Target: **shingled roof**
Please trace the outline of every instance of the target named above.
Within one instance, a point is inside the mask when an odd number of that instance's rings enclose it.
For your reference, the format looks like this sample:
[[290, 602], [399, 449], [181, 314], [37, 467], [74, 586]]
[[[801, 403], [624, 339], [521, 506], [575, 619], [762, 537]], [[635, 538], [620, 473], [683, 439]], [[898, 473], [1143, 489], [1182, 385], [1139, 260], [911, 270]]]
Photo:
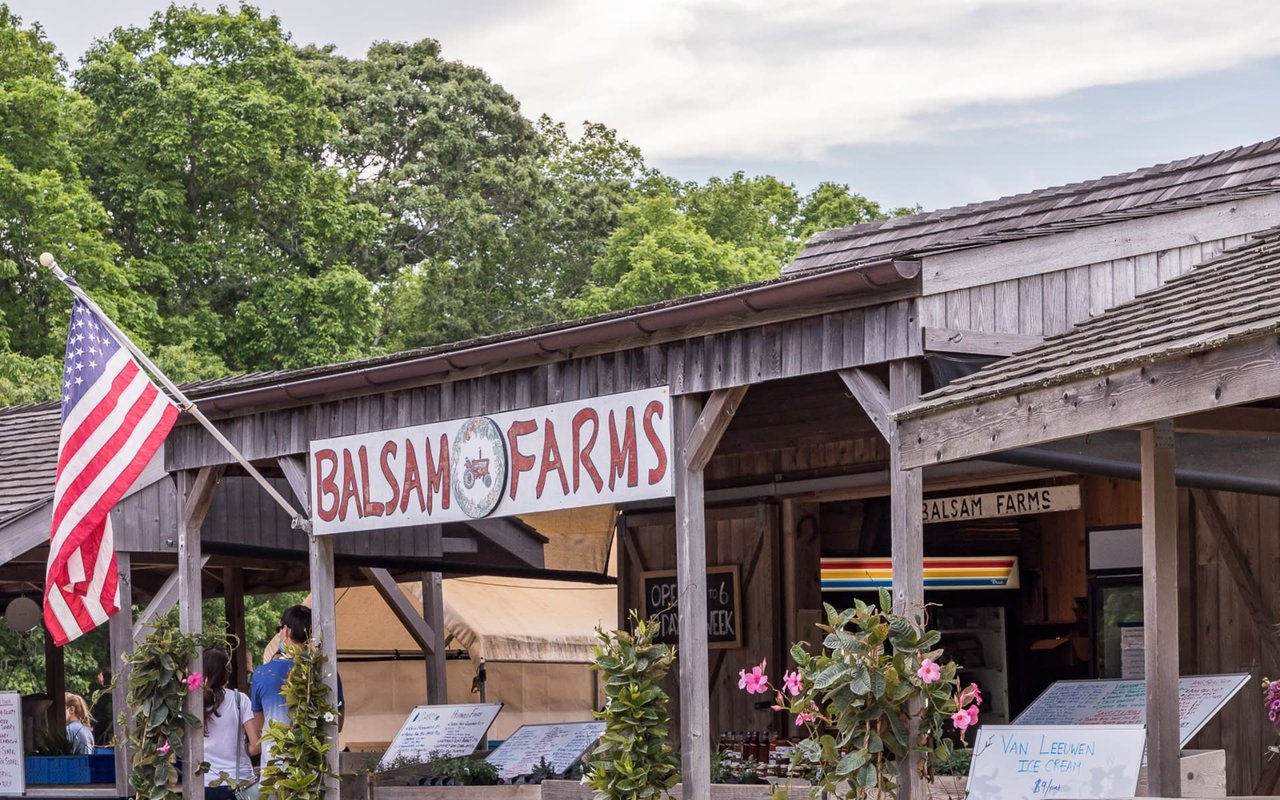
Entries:
[[59, 406], [48, 404], [43, 406], [8, 409], [0, 412], [0, 476], [4, 476], [3, 485], [4, 491], [0, 493], [0, 525], [12, 517], [19, 516], [34, 507], [43, 504], [51, 496], [56, 470], [60, 414]]
[[898, 419], [911, 419], [949, 408], [1016, 395], [1027, 391], [1064, 384], [1076, 379], [1109, 374], [1123, 368], [1137, 366], [1280, 333], [1280, 228], [1256, 235], [1252, 241], [1208, 261], [1150, 291], [1024, 351], [997, 362], [923, 397], [921, 402], [892, 415]]
[[1128, 173], [1010, 196], [1000, 199], [831, 230], [813, 236], [784, 273], [852, 265], [887, 258], [916, 257], [1046, 235], [1068, 230], [1280, 192], [1280, 138], [1265, 142], [1153, 166]]

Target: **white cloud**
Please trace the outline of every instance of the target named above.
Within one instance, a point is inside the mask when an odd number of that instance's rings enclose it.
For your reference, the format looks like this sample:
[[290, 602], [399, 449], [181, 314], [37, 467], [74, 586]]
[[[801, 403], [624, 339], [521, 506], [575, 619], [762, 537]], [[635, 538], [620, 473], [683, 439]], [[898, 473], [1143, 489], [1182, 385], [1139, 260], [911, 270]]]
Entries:
[[545, 112], [566, 121], [599, 120], [620, 129], [655, 159], [692, 158], [819, 159], [838, 145], [927, 139], [945, 129], [944, 112], [979, 104], [1028, 102], [1090, 87], [1183, 76], [1236, 66], [1280, 53], [1280, 4], [1271, 0], [1220, 0], [1206, 18], [1206, 3], [1188, 0], [823, 0], [786, 3], [773, 0], [653, 0], [647, 2], [558, 1], [523, 10], [509, 20], [495, 18], [444, 37], [446, 55], [482, 66], [517, 96], [530, 114]]

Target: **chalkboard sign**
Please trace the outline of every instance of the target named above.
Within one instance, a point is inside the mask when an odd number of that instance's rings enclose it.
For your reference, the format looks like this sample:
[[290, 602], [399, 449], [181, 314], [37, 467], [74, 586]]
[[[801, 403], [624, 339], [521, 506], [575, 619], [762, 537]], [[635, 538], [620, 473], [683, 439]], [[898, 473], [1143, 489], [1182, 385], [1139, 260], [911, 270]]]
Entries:
[[1143, 725], [1019, 726], [982, 726], [975, 735], [973, 754], [966, 787], [968, 800], [1039, 800], [1043, 798], [1072, 798], [1078, 800], [1105, 800], [1134, 797], [1145, 743], [1145, 730]]
[[[708, 639], [711, 650], [742, 647], [742, 625], [738, 566], [730, 565], [707, 568], [706, 580], [708, 615]], [[678, 614], [676, 606], [679, 594], [676, 571], [662, 571], [641, 573], [644, 595], [644, 613], [647, 618], [658, 618], [659, 632], [655, 640], [667, 644], [678, 644], [679, 628]]]
[[500, 778], [509, 780], [518, 776], [530, 774], [543, 758], [556, 773], [562, 773], [579, 760], [605, 731], [605, 721], [595, 721], [523, 725], [488, 756], [487, 760], [498, 768]]
[[387, 768], [397, 759], [403, 757], [426, 761], [432, 752], [451, 757], [464, 756], [474, 752], [502, 707], [502, 703], [419, 706], [410, 714], [383, 757], [379, 767]]
[[[1145, 724], [1146, 703], [1145, 680], [1079, 680], [1055, 682], [1014, 720], [1014, 725], [1056, 725]], [[1249, 673], [1218, 675], [1186, 676], [1179, 678], [1179, 708], [1181, 745], [1185, 747], [1190, 740], [1250, 679]]]
[[25, 792], [23, 729], [21, 697], [17, 692], [0, 692], [0, 796], [22, 796]]

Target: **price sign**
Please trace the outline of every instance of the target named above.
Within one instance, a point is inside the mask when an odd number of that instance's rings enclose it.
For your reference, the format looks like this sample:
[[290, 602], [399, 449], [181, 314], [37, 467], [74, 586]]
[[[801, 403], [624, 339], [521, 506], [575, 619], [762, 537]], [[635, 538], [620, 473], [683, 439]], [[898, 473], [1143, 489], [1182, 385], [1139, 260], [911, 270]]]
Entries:
[[545, 760], [548, 766], [557, 774], [562, 773], [579, 760], [605, 731], [605, 721], [579, 722], [523, 725], [488, 756], [487, 760], [498, 768], [500, 777], [505, 780], [532, 773], [541, 761]]
[[21, 696], [16, 692], [0, 692], [0, 796], [22, 796], [25, 792], [23, 729], [21, 706]]
[[501, 703], [489, 704], [467, 704], [417, 707], [408, 717], [381, 761], [381, 767], [386, 768], [398, 758], [405, 757], [425, 761], [434, 753], [450, 757], [464, 756], [473, 752], [502, 707]]

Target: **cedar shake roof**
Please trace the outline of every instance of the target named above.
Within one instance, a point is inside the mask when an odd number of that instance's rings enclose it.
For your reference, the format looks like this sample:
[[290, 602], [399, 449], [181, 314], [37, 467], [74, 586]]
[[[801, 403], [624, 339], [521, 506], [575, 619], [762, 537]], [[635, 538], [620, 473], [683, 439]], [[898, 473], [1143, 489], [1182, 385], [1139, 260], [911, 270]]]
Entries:
[[1210, 260], [1152, 290], [1026, 350], [999, 361], [924, 396], [921, 402], [893, 414], [896, 419], [918, 418], [943, 409], [1006, 397], [1091, 376], [1102, 376], [1127, 367], [1138, 366], [1280, 333], [1280, 227], [1254, 236], [1252, 241]]
[[46, 502], [51, 495], [56, 472], [60, 416], [60, 406], [47, 404], [42, 406], [18, 408], [0, 412], [0, 474], [3, 478], [3, 489], [0, 493], [0, 524]]
[[1280, 191], [1280, 138], [1265, 142], [1145, 168], [1128, 173], [1010, 196], [1000, 199], [831, 230], [813, 236], [784, 273], [845, 266], [888, 258], [918, 257], [1051, 234], [1064, 231], [1242, 199]]

